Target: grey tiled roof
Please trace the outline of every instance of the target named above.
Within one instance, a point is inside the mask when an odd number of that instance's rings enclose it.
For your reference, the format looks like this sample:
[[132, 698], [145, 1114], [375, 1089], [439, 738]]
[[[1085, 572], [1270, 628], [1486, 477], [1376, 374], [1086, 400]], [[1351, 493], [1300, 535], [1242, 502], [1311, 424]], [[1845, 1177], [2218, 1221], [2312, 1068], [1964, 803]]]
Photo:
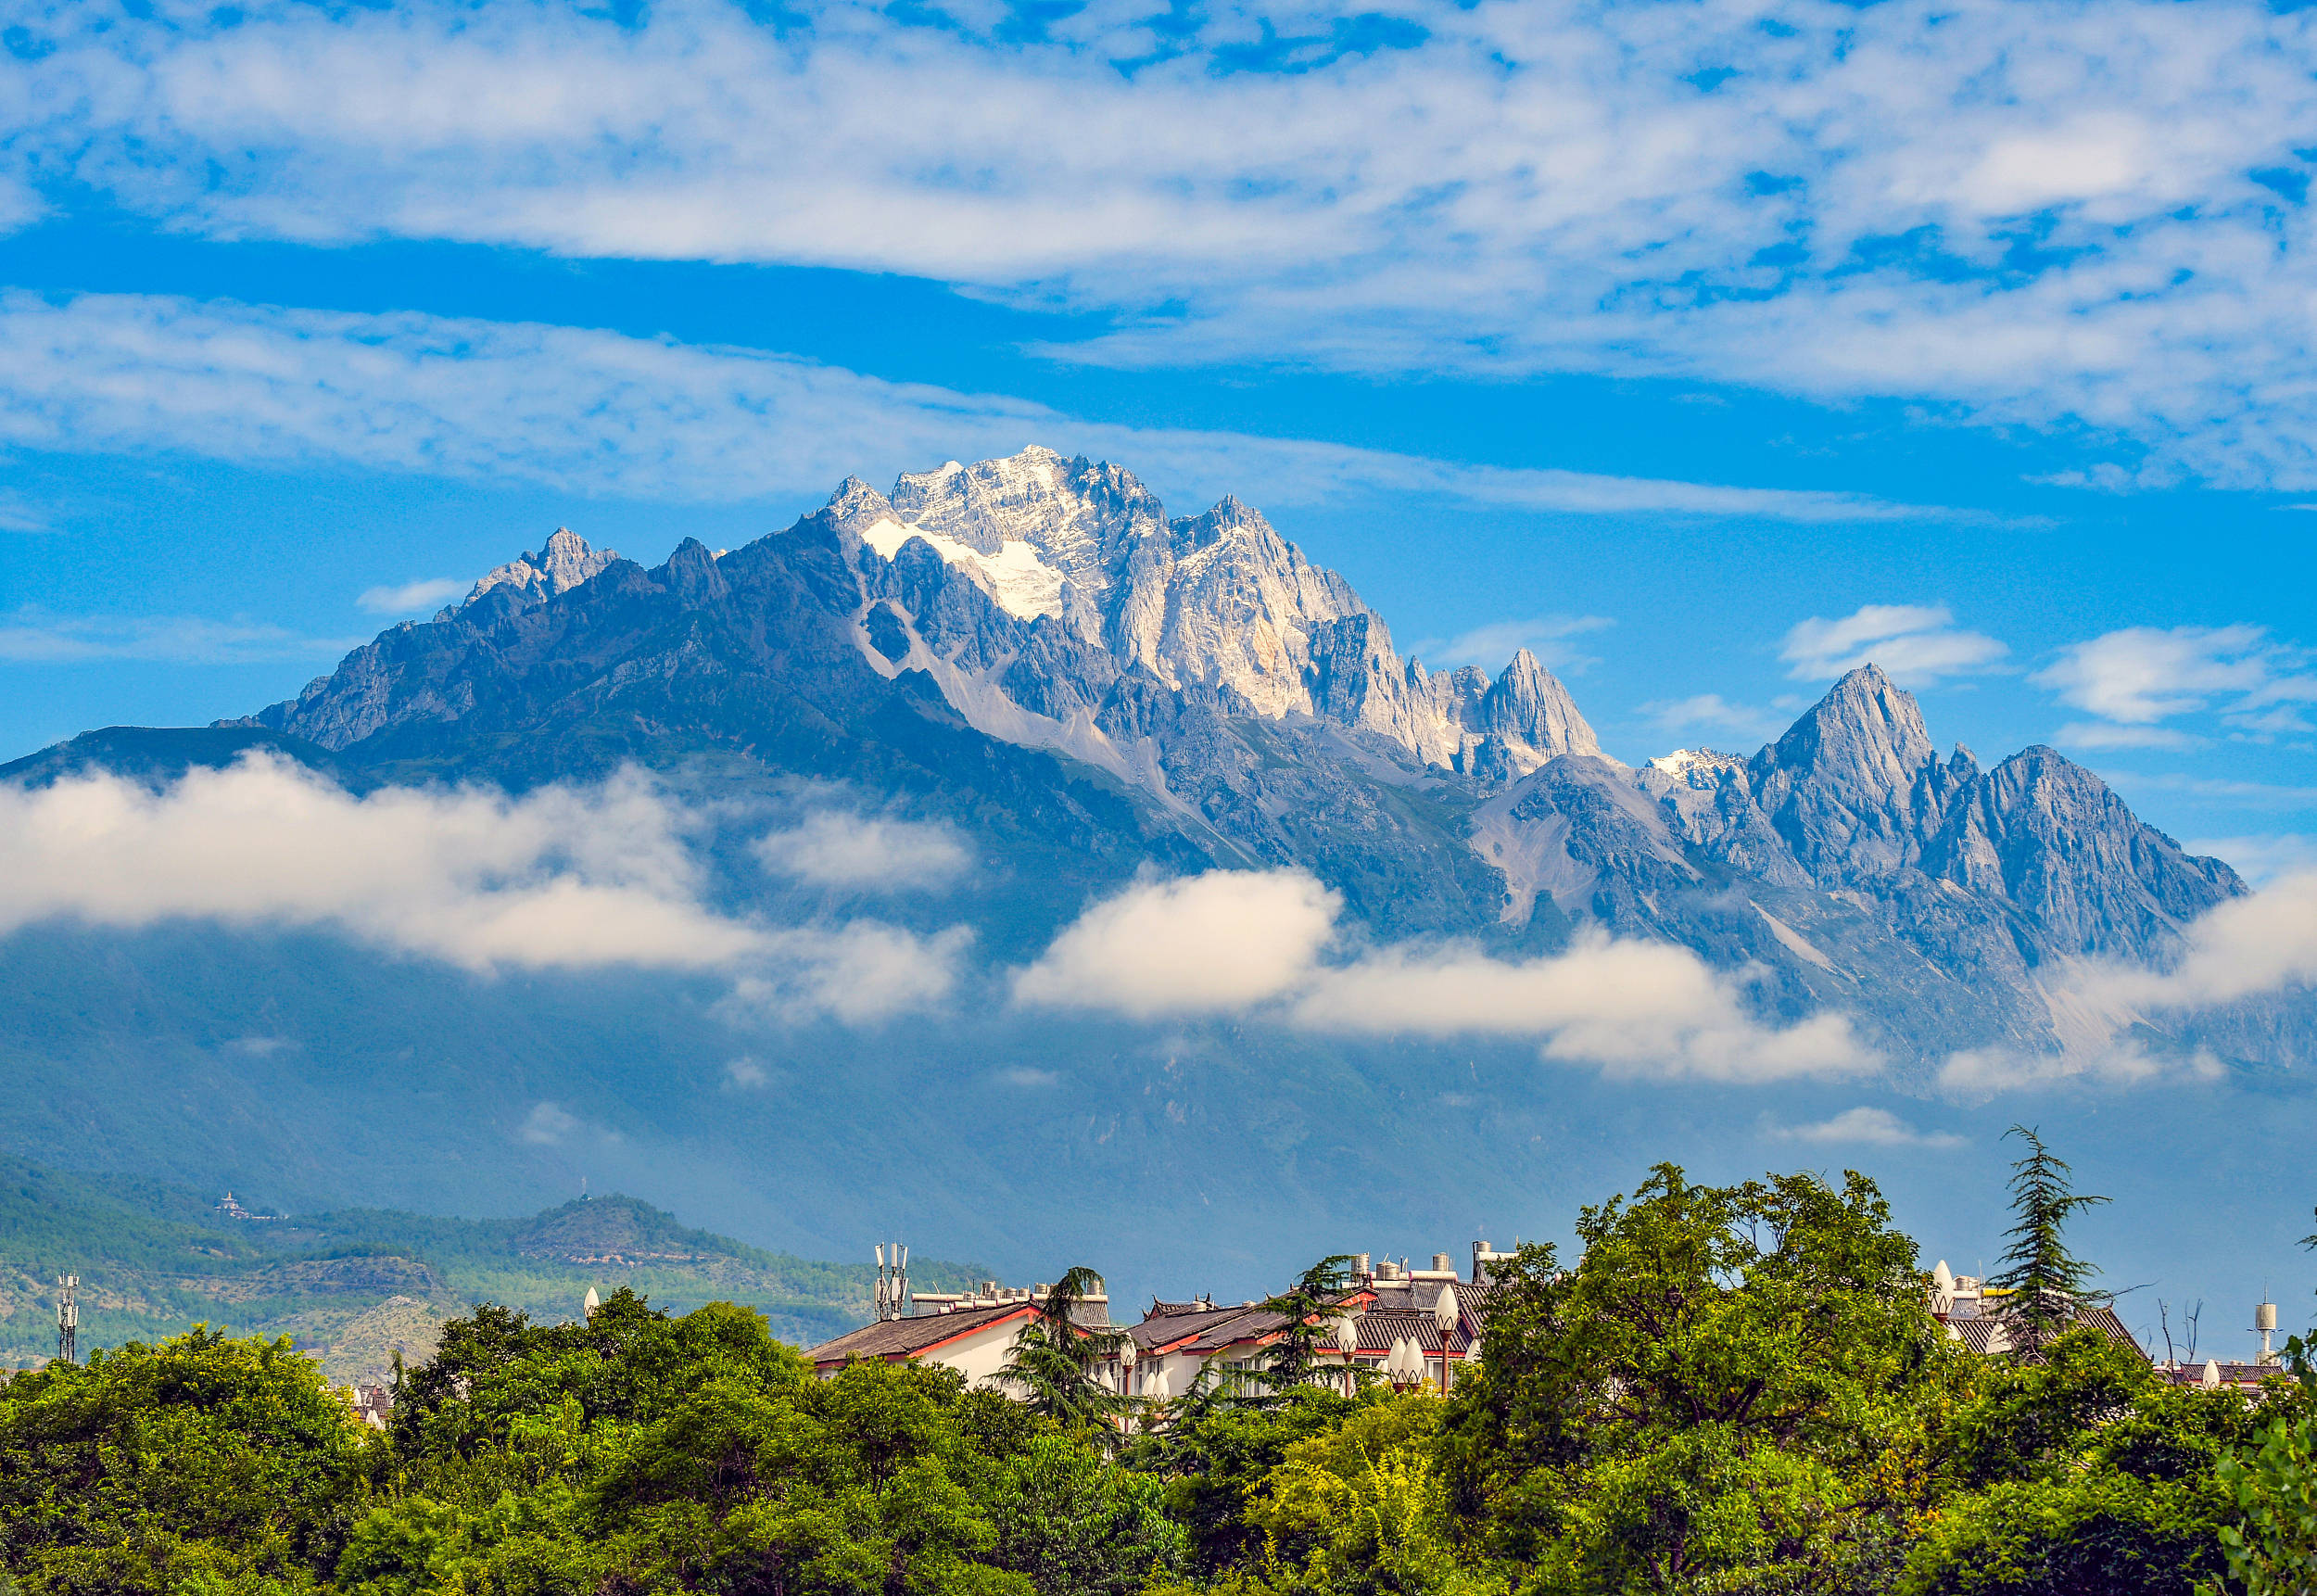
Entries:
[[876, 1359], [916, 1354], [956, 1336], [1013, 1317], [1035, 1315], [1036, 1304], [1025, 1301], [938, 1314], [930, 1314], [883, 1321], [858, 1329], [806, 1351], [805, 1358], [818, 1364], [853, 1358]]

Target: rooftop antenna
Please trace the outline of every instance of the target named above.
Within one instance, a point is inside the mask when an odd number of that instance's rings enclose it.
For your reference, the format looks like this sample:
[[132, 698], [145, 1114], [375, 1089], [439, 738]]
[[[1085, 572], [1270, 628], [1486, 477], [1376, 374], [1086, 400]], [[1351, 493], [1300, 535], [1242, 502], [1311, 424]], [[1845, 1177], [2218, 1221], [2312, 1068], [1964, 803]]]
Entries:
[[878, 1244], [874, 1249], [878, 1266], [876, 1304], [878, 1321], [905, 1317], [908, 1311], [909, 1290], [906, 1270], [907, 1248], [897, 1242]]
[[77, 1300], [78, 1274], [69, 1274], [57, 1278], [58, 1293], [57, 1314], [59, 1361], [68, 1363], [76, 1362], [79, 1311]]

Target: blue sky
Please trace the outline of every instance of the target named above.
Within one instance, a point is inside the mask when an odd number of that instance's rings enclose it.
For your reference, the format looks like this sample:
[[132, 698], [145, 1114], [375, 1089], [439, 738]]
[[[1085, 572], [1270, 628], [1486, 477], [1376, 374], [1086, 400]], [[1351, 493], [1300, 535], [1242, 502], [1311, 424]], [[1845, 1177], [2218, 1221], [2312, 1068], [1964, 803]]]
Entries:
[[2261, 875], [2317, 853], [2317, 512], [2309, 173], [2317, 160], [2317, 35], [2307, 15], [2231, 5], [1409, 4], [1374, 9], [1130, 4], [187, 6], [20, 3], [0, 6], [0, 755], [102, 724], [203, 722], [285, 696], [356, 640], [565, 526], [650, 563], [688, 534], [721, 547], [787, 523], [837, 483], [1045, 443], [1126, 462], [1184, 513], [1234, 491], [1355, 584], [1427, 662], [1496, 665], [1525, 641], [1562, 670], [1614, 754], [1759, 745], [1850, 662], [1871, 654], [1922, 694], [1934, 735], [1991, 758], [2051, 741], [2104, 773], [2153, 821]]

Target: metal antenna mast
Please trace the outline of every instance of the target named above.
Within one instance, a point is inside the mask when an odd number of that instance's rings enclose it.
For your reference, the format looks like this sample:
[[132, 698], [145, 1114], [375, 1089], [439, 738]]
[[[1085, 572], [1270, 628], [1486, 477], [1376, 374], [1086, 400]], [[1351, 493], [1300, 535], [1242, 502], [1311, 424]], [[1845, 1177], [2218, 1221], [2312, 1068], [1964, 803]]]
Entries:
[[76, 1292], [79, 1284], [77, 1274], [68, 1274], [57, 1279], [58, 1291], [57, 1320], [59, 1361], [69, 1363], [76, 1362], [79, 1312]]

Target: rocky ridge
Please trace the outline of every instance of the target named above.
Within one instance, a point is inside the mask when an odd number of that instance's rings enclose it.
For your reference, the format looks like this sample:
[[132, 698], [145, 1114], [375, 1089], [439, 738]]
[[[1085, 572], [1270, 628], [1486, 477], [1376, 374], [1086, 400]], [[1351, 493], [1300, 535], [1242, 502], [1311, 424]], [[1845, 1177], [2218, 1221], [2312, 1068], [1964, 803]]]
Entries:
[[1024, 819], [1012, 845], [1051, 842], [1114, 867], [1299, 864], [1325, 879], [1379, 934], [1470, 936], [1508, 949], [1553, 947], [1586, 925], [1675, 940], [1753, 978], [1766, 1009], [1792, 1015], [1831, 1005], [1860, 1015], [1903, 1052], [1981, 1044], [2052, 1046], [2066, 1028], [2051, 992], [2072, 959], [2164, 959], [2194, 916], [2247, 889], [2223, 863], [2188, 856], [2078, 765], [2038, 746], [1982, 771], [1968, 750], [1939, 755], [1914, 699], [1871, 665], [1847, 675], [1782, 736], [1750, 757], [1694, 750], [1633, 768], [1605, 755], [1564, 683], [1523, 650], [1492, 679], [1472, 666], [1437, 674], [1398, 653], [1382, 616], [1236, 499], [1175, 519], [1125, 470], [1032, 448], [1013, 458], [903, 475], [887, 495], [850, 478], [815, 515], [721, 557], [689, 540], [651, 572], [559, 530], [544, 549], [489, 574], [459, 610], [391, 630], [254, 722], [377, 770], [452, 753], [503, 780], [569, 775], [619, 757], [665, 766], [722, 748], [779, 770], [905, 785]]

